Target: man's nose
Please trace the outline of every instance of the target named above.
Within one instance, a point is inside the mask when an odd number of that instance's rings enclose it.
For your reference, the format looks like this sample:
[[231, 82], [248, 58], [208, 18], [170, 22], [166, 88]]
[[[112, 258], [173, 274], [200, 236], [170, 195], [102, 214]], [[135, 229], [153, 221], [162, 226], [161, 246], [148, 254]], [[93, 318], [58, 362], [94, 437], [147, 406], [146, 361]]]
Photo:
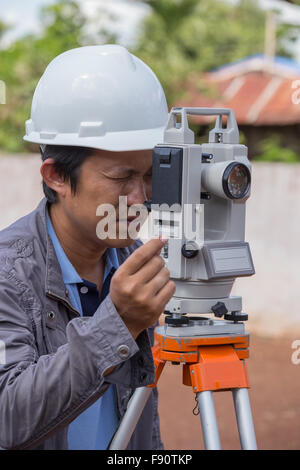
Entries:
[[147, 197], [146, 185], [143, 179], [138, 179], [140, 180], [135, 180], [132, 185], [131, 189], [127, 195], [127, 204], [129, 205], [138, 204], [142, 204], [146, 201]]

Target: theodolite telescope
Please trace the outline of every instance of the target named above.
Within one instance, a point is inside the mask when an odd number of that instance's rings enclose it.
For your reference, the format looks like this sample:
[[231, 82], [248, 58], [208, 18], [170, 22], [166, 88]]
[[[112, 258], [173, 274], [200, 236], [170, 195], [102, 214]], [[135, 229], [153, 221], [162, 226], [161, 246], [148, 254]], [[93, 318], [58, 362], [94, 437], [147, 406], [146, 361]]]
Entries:
[[[165, 321], [170, 325], [186, 325], [188, 321], [185, 313], [212, 313], [227, 320], [242, 321], [248, 318], [242, 311], [242, 302], [241, 297], [230, 295], [235, 279], [242, 276], [249, 276], [255, 273], [249, 246], [245, 239], [245, 204], [250, 194], [251, 178], [251, 166], [247, 156], [247, 147], [239, 143], [239, 132], [233, 112], [229, 109], [199, 108], [172, 108], [164, 135], [164, 142], [153, 149], [152, 192], [151, 216], [154, 236], [160, 235], [166, 236], [169, 240], [162, 254], [171, 277], [176, 282], [176, 293], [166, 307], [166, 312], [171, 314]], [[209, 142], [201, 145], [194, 144], [194, 133], [189, 129], [187, 114], [200, 115], [218, 115], [216, 124], [209, 134]], [[223, 127], [221, 118], [227, 115], [227, 126]]]

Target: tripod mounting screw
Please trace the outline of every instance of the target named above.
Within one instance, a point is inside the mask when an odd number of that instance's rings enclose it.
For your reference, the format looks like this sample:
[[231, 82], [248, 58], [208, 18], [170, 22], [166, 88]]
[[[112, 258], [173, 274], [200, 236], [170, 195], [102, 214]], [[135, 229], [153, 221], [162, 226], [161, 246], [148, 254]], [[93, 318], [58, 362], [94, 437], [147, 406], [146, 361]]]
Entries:
[[228, 311], [224, 303], [222, 302], [217, 302], [216, 304], [211, 307], [211, 309], [215, 315], [215, 316], [220, 318], [228, 313]]

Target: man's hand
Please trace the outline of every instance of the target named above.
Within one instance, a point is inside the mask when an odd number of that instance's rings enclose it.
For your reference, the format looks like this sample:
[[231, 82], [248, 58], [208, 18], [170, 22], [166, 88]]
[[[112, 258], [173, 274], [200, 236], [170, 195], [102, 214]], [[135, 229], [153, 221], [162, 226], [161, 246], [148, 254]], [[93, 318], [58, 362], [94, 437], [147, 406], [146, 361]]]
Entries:
[[176, 288], [174, 282], [170, 280], [170, 274], [159, 254], [163, 246], [166, 244], [167, 240], [153, 239], [133, 252], [130, 256], [118, 269], [112, 278], [110, 288], [110, 296], [118, 312], [134, 339], [144, 330], [154, 324], [164, 310], [165, 306], [174, 294]]

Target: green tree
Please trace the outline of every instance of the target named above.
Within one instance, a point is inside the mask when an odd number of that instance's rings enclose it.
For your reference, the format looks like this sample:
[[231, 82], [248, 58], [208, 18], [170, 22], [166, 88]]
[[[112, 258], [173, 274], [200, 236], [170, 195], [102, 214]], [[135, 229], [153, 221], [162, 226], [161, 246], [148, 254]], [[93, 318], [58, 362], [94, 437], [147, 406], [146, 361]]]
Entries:
[[[140, 34], [133, 52], [150, 65], [159, 77], [166, 92], [170, 104], [184, 92], [184, 82], [196, 73], [210, 70], [226, 63], [241, 59], [248, 55], [264, 52], [265, 21], [265, 12], [259, 8], [257, 1], [240, 0], [235, 4], [219, 0], [135, 0], [139, 3], [144, 3], [151, 7], [151, 12], [145, 19], [140, 30]], [[279, 29], [277, 36], [277, 52], [282, 55], [289, 56], [287, 42], [294, 40], [289, 34], [291, 28], [286, 26]]]
[[0, 42], [5, 32], [9, 29], [9, 25], [6, 24], [1, 21], [0, 22]]
[[300, 5], [300, 0], [284, 0], [288, 3], [292, 3], [298, 5]]
[[274, 162], [295, 163], [299, 163], [299, 154], [296, 153], [291, 149], [283, 145], [281, 141], [282, 139], [278, 135], [274, 135], [267, 138], [262, 141], [260, 145], [260, 153], [255, 158], [256, 161]]
[[[25, 143], [22, 138], [25, 132], [24, 122], [29, 118], [32, 98], [37, 83], [50, 61], [64, 51], [84, 45], [105, 42], [115, 42], [115, 37], [100, 28], [94, 34], [92, 39], [86, 32], [87, 21], [76, 1], [64, 0], [46, 7], [41, 10], [40, 18], [42, 27], [42, 32], [39, 36], [29, 35], [18, 40], [5, 49], [0, 50], [0, 79], [6, 83], [6, 105], [0, 105], [0, 147], [10, 152], [22, 151], [33, 148], [30, 144]], [[5, 31], [6, 26], [0, 23], [0, 40], [1, 38], [1, 31]]]

